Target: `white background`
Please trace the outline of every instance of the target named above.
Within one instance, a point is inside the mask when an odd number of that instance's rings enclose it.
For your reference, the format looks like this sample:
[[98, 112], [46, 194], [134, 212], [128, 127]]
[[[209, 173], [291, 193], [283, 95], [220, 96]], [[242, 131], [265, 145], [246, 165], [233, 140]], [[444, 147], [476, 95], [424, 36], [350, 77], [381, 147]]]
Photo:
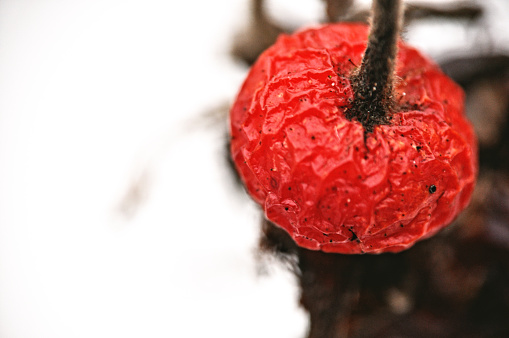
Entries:
[[[223, 107], [230, 105], [248, 69], [227, 54], [234, 36], [247, 22], [247, 2], [238, 0], [192, 1], [132, 0], [0, 0], [0, 338], [79, 337], [302, 337], [307, 327], [307, 316], [298, 306], [298, 291], [291, 275], [273, 263], [268, 274], [259, 274], [256, 247], [260, 215], [251, 201], [232, 183], [224, 161], [223, 140], [226, 123]], [[432, 56], [477, 46], [484, 33], [455, 26], [419, 26], [407, 32], [407, 38]], [[318, 22], [323, 9], [319, 0], [304, 1], [270, 1], [272, 16], [279, 21], [300, 25]], [[502, 38], [507, 38], [507, 29], [495, 26]], [[505, 45], [497, 40], [491, 44]]]

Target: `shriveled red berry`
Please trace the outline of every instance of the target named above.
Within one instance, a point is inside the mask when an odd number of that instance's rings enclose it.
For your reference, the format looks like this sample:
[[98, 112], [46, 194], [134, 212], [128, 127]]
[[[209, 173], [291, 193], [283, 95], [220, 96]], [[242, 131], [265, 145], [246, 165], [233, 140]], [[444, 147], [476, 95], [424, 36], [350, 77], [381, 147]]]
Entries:
[[388, 124], [377, 125], [369, 132], [355, 119], [350, 120], [346, 116], [354, 98], [350, 80], [351, 74], [361, 62], [368, 36], [368, 26], [361, 24], [333, 24], [305, 30], [290, 36], [281, 36], [275, 44], [261, 55], [250, 71], [231, 110], [231, 152], [238, 171], [249, 193], [263, 208], [268, 219], [288, 232], [298, 245], [310, 249], [338, 253], [370, 253], [397, 252], [410, 247], [418, 240], [431, 236], [449, 224], [468, 203], [472, 193], [477, 172], [477, 146], [473, 131], [463, 112], [463, 91], [432, 62], [404, 43], [399, 43], [393, 97], [395, 107]]

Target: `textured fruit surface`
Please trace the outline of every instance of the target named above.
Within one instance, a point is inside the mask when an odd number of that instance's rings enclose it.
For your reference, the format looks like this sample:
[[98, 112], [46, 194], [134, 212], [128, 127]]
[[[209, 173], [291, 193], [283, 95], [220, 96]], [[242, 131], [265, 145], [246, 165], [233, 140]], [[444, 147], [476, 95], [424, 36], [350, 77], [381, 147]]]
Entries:
[[395, 71], [394, 97], [395, 105], [390, 124], [377, 126], [368, 134], [358, 121], [346, 119], [345, 113], [354, 98], [349, 78], [356, 65], [360, 65], [365, 50], [369, 28], [361, 24], [333, 24], [300, 31], [291, 36], [285, 35], [261, 55], [250, 71], [231, 110], [231, 152], [238, 171], [250, 195], [263, 208], [268, 219], [288, 232], [298, 245], [310, 249], [338, 253], [369, 253], [398, 252], [411, 246], [417, 241], [430, 236], [449, 224], [468, 203], [472, 193], [477, 172], [477, 146], [472, 127], [463, 115], [463, 91], [437, 68], [437, 66], [414, 49], [400, 41]]

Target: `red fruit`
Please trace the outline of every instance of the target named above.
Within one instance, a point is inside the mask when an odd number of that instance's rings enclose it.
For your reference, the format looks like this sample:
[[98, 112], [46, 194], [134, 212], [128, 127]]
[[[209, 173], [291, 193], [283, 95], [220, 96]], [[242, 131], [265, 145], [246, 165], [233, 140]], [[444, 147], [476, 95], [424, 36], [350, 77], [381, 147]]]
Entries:
[[421, 239], [429, 237], [448, 225], [469, 202], [477, 173], [477, 147], [472, 127], [463, 115], [463, 91], [439, 70], [437, 66], [414, 49], [400, 41], [395, 72], [394, 95], [395, 107], [389, 124], [376, 126], [368, 133], [358, 121], [346, 119], [345, 114], [353, 99], [350, 77], [353, 70], [361, 63], [368, 36], [368, 27], [360, 24], [334, 24], [302, 31], [290, 36], [281, 36], [276, 43], [262, 54], [252, 68], [231, 111], [231, 152], [239, 173], [249, 193], [263, 208], [268, 219], [288, 232], [298, 245], [310, 249], [338, 253], [370, 253], [397, 252], [408, 248]]

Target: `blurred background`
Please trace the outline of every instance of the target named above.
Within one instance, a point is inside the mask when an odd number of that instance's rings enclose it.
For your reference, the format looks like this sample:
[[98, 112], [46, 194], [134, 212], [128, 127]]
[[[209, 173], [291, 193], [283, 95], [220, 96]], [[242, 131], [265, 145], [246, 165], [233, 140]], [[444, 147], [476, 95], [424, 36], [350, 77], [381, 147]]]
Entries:
[[[299, 308], [297, 281], [282, 265], [265, 263], [257, 252], [261, 215], [255, 206], [236, 185], [227, 167], [225, 148], [228, 107], [247, 73], [248, 64], [232, 55], [233, 42], [249, 35], [250, 4], [248, 0], [191, 1], [135, 0], [0, 0], [0, 338], [54, 337], [303, 337], [308, 324], [307, 314]], [[509, 53], [509, 4], [503, 0], [481, 1], [485, 10], [482, 18], [417, 20], [407, 27], [403, 37], [439, 62], [456, 55], [474, 55], [490, 53]], [[272, 22], [289, 30], [325, 21], [325, 1], [266, 0], [266, 11]], [[439, 1], [453, 8], [459, 4], [479, 4], [473, 1]], [[370, 1], [355, 1], [357, 6], [368, 9]]]

